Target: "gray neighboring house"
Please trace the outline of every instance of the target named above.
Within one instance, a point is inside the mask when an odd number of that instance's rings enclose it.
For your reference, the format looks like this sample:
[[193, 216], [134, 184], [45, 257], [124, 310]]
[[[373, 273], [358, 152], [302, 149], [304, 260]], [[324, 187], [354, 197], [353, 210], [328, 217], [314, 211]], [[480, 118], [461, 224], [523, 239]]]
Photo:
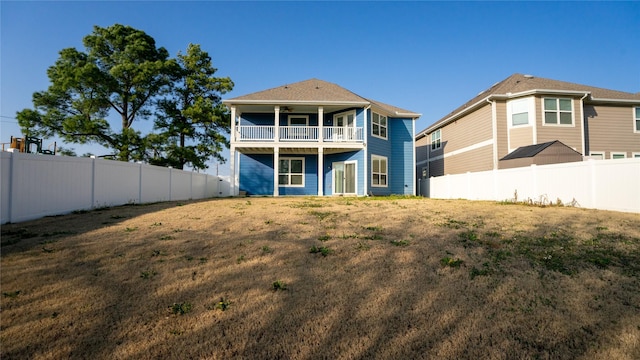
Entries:
[[[514, 162], [499, 161], [519, 148], [558, 141], [586, 158], [607, 159], [640, 157], [640, 93], [630, 93], [521, 74], [515, 74], [495, 84], [416, 135], [416, 172], [420, 178], [513, 167]], [[522, 166], [526, 166], [526, 161], [522, 161]]]

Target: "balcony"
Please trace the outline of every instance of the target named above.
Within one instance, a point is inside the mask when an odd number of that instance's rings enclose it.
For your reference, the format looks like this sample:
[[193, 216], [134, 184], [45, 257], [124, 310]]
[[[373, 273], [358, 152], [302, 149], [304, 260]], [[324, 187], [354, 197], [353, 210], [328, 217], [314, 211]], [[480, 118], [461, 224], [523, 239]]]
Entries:
[[[315, 126], [280, 126], [277, 141], [274, 135], [276, 131], [275, 126], [236, 126], [236, 142], [273, 142], [278, 141], [283, 142], [319, 142], [319, 127]], [[323, 127], [322, 136], [322, 142], [349, 143], [363, 143], [363, 127]]]

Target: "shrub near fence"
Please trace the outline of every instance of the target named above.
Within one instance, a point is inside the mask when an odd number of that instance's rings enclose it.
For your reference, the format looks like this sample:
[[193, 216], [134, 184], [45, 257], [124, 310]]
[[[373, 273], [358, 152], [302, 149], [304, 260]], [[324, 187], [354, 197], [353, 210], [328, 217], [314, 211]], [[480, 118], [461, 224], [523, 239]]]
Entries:
[[526, 167], [433, 177], [427, 180], [428, 184], [421, 183], [428, 191], [428, 196], [433, 198], [507, 201], [522, 201], [545, 204], [556, 204], [571, 205], [579, 207], [640, 213], [640, 158], [627, 158], [629, 159], [598, 160]]
[[3, 152], [0, 153], [1, 223], [26, 221], [46, 216], [68, 213], [73, 211], [99, 207], [167, 201], [229, 196], [229, 181], [222, 177], [149, 165], [98, 159]]

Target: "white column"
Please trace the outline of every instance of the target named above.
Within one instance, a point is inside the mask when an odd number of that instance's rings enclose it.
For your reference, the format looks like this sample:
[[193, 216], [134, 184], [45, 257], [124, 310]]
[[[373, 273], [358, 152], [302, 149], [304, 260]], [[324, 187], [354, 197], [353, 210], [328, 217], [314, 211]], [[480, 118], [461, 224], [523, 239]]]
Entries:
[[318, 174], [318, 196], [323, 196], [323, 187], [324, 173], [323, 169], [324, 165], [323, 158], [324, 150], [321, 146], [318, 149], [318, 170], [317, 168]]
[[274, 164], [273, 168], [274, 174], [274, 185], [273, 196], [275, 197], [279, 196], [279, 149], [278, 147], [274, 147]]
[[324, 107], [320, 106], [318, 108], [318, 122], [319, 142], [321, 142], [321, 144], [324, 140], [323, 130], [324, 118], [323, 108]]
[[279, 128], [280, 108], [279, 106], [275, 106], [274, 109], [274, 142], [279, 142], [280, 137]]
[[235, 106], [231, 106], [231, 118], [230, 122], [231, 130], [231, 141], [232, 143], [236, 141], [237, 139], [237, 134], [236, 115], [236, 108]]
[[235, 196], [237, 195], [236, 190], [236, 172], [235, 165], [236, 167], [235, 160], [236, 156], [235, 151], [235, 146], [231, 144], [230, 151], [230, 159], [229, 163], [230, 167], [230, 174], [229, 178], [230, 186], [230, 196]]

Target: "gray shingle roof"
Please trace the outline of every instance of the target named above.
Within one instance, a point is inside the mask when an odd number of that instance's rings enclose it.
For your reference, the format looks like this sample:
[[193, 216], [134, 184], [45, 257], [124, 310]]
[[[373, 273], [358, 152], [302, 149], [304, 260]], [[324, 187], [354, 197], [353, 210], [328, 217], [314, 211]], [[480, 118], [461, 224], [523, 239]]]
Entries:
[[543, 151], [543, 150], [556, 143], [558, 143], [575, 152], [579, 154], [579, 153], [558, 140], [547, 142], [544, 143], [520, 147], [516, 149], [499, 160], [508, 160], [513, 159], [533, 157]]
[[370, 104], [376, 106], [389, 113], [394, 114], [398, 113], [415, 117], [421, 116], [420, 114], [380, 102], [367, 99], [356, 94], [336, 84], [314, 78], [261, 91], [229, 99], [224, 101], [225, 103], [252, 102], [258, 103], [262, 101], [271, 102], [306, 102], [310, 103], [319, 102], [352, 103], [366, 105]]

